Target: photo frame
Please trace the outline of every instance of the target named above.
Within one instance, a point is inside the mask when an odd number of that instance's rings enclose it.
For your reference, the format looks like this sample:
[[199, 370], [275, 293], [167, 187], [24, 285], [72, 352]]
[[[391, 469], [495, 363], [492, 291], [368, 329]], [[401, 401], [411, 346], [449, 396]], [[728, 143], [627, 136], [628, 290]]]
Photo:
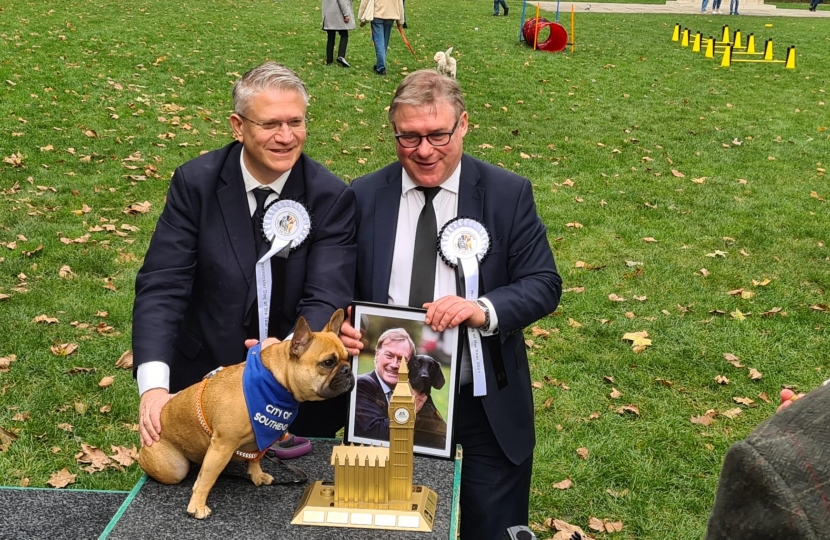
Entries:
[[356, 384], [350, 395], [350, 404], [345, 436], [347, 442], [389, 447], [389, 420], [387, 392], [395, 388], [401, 355], [409, 358], [410, 385], [416, 393], [416, 403], [423, 403], [416, 414], [414, 454], [452, 459], [455, 454], [453, 431], [458, 368], [458, 328], [435, 332], [424, 322], [426, 310], [422, 309], [361, 302], [352, 304], [352, 325], [360, 332], [364, 347], [359, 355], [352, 357], [352, 368], [356, 378]]

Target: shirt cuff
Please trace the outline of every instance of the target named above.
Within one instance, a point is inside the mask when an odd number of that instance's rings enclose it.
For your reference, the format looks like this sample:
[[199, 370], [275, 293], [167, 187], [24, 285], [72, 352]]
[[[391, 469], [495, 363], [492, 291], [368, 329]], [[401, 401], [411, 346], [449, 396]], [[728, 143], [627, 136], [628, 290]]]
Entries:
[[498, 333], [498, 317], [494, 307], [491, 301], [485, 297], [481, 297], [477, 299], [485, 304], [488, 308], [490, 313], [490, 325], [486, 328], [481, 328], [480, 331], [483, 336], [488, 337], [494, 335]]
[[166, 363], [159, 361], [149, 361], [138, 366], [136, 376], [140, 397], [145, 392], [151, 389], [158, 388], [163, 388], [169, 391], [170, 368]]

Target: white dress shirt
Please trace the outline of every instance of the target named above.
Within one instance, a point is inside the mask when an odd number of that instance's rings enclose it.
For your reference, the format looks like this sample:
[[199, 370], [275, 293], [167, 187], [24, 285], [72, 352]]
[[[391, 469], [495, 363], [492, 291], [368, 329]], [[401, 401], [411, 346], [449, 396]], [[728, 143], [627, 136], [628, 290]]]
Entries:
[[[425, 204], [425, 196], [410, 177], [405, 169], [402, 169], [402, 190], [397, 223], [392, 265], [388, 294], [388, 303], [392, 305], [408, 306], [409, 297], [415, 238], [418, 218]], [[433, 200], [438, 232], [449, 221], [455, 218], [458, 212], [458, 195], [460, 183], [461, 162], [441, 186], [441, 190]], [[445, 264], [439, 255], [436, 261], [434, 300], [449, 295], [457, 295], [456, 278], [456, 271]], [[468, 347], [464, 346], [462, 356], [460, 382], [466, 384], [472, 381], [472, 368]], [[481, 329], [484, 336], [494, 335], [498, 329], [498, 318], [491, 302], [483, 297], [479, 297], [481, 301], [487, 305], [490, 311], [490, 327]], [[466, 339], [466, 334], [461, 333], [458, 339]]]
[[[150, 361], [142, 364], [138, 367], [136, 377], [140, 396], [149, 389], [162, 388], [169, 390], [170, 369], [168, 365], [161, 361]], [[250, 215], [256, 210], [256, 199], [252, 191], [258, 188], [269, 189], [273, 191], [266, 200], [267, 205], [279, 196], [292, 170], [286, 172], [269, 184], [263, 184], [256, 180], [246, 167], [244, 160], [244, 147], [240, 155], [240, 165], [246, 191]]]

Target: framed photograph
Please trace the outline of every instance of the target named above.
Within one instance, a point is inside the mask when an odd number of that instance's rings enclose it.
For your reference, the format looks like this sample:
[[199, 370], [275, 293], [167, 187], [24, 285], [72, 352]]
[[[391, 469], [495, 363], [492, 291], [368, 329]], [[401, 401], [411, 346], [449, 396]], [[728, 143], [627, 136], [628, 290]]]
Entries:
[[414, 453], [445, 458], [454, 457], [453, 428], [458, 355], [458, 329], [435, 332], [424, 323], [426, 311], [422, 309], [356, 302], [352, 307], [352, 324], [360, 333], [364, 347], [360, 355], [353, 357], [353, 369], [357, 382], [350, 396], [350, 409], [345, 438], [348, 442], [389, 446], [389, 400], [397, 382], [401, 361], [407, 361], [409, 380], [416, 402]]

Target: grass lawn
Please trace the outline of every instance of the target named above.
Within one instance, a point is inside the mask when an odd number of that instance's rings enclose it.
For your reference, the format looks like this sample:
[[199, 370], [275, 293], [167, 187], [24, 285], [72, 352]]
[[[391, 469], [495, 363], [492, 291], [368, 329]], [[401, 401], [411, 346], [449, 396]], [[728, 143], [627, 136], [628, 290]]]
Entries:
[[[393, 161], [393, 141], [384, 110], [404, 72], [433, 66], [432, 54], [453, 45], [473, 127], [464, 144], [470, 154], [530, 177], [566, 289], [559, 309], [527, 333], [538, 414], [530, 521], [558, 518], [586, 528], [590, 516], [624, 522], [613, 538], [690, 539], [702, 537], [726, 448], [775, 411], [776, 394], [785, 384], [809, 391], [829, 376], [830, 237], [828, 167], [827, 48], [818, 20], [777, 18], [769, 29], [763, 18], [741, 17], [739, 29], [762, 42], [772, 37], [779, 60], [789, 45], [797, 46], [797, 70], [785, 70], [782, 64], [735, 64], [730, 69], [669, 41], [675, 21], [719, 38], [722, 17], [577, 14], [576, 52], [546, 55], [517, 42], [519, 17], [492, 17], [488, 2], [419, 0], [409, 5], [409, 36], [417, 59], [393, 36], [388, 78], [372, 74], [374, 55], [367, 27], [352, 32], [348, 56], [352, 69], [324, 65], [325, 33], [320, 30], [319, 4], [311, 1], [219, 0], [126, 3], [107, 0], [48, 2], [11, 0], [0, 8], [0, 345], [0, 485], [42, 487], [62, 468], [78, 475], [71, 489], [130, 489], [140, 476], [138, 465], [89, 474], [75, 457], [87, 443], [112, 454], [111, 447], [139, 445], [135, 425], [138, 400], [131, 374], [114, 364], [129, 347], [134, 279], [163, 203], [170, 174], [184, 161], [229, 142], [230, 88], [240, 73], [269, 58], [297, 69], [310, 88], [308, 153], [348, 181]], [[652, 344], [636, 354], [623, 334], [646, 330]], [[574, 485], [565, 491], [551, 486], [568, 477]], [[711, 425], [690, 422], [710, 410]], [[743, 368], [732, 366], [723, 355], [735, 354]], [[640, 414], [614, 411], [632, 404]], [[539, 525], [540, 539], [554, 533]], [[763, 375], [751, 380], [749, 367]]]

